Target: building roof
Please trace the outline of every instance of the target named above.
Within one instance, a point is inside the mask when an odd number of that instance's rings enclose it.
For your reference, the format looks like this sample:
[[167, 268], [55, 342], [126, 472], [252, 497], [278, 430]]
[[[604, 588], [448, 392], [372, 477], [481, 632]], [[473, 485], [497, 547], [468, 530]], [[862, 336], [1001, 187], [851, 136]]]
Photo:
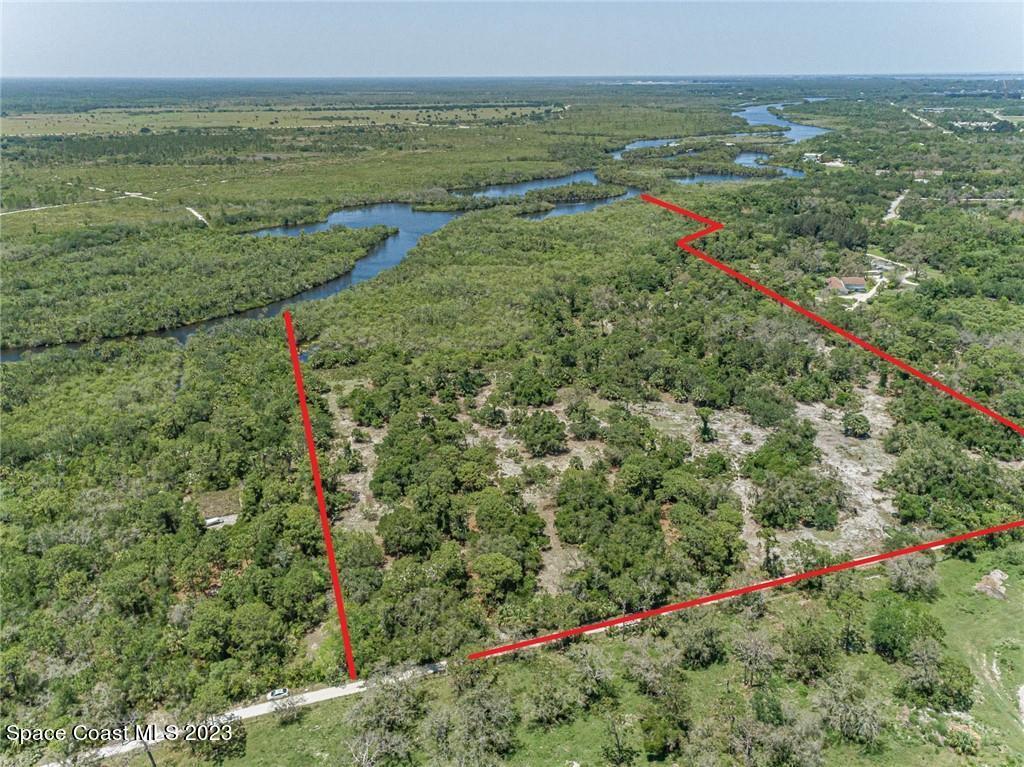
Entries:
[[849, 287], [866, 287], [866, 280], [862, 277], [842, 277], [841, 279], [844, 286]]

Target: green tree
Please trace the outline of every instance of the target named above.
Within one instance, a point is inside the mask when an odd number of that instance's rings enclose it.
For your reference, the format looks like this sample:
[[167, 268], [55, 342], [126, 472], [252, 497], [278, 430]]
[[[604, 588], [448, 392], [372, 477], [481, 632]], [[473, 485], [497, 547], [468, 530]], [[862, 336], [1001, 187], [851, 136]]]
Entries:
[[440, 535], [429, 516], [405, 507], [400, 507], [383, 516], [378, 524], [378, 530], [386, 553], [392, 555], [411, 555], [426, 556], [440, 544]]
[[528, 452], [536, 457], [564, 452], [566, 445], [566, 436], [564, 427], [560, 420], [552, 413], [545, 411], [540, 411], [527, 416], [515, 429], [515, 433], [523, 442]]
[[972, 706], [976, 680], [969, 667], [960, 661], [944, 655], [940, 644], [932, 637], [924, 637], [914, 641], [907, 654], [905, 672], [897, 691], [900, 696], [920, 705], [926, 705], [941, 710], [968, 711]]
[[590, 440], [598, 438], [601, 434], [601, 426], [592, 409], [585, 400], [578, 400], [567, 407], [567, 415], [569, 419], [569, 431], [576, 440]]
[[521, 566], [506, 555], [499, 553], [487, 553], [474, 558], [472, 568], [477, 577], [475, 581], [476, 590], [485, 601], [493, 604], [501, 601], [511, 592], [517, 589], [522, 581], [523, 574]]
[[232, 616], [226, 605], [220, 600], [214, 598], [199, 601], [194, 609], [185, 640], [189, 653], [199, 659], [211, 661], [226, 657], [229, 646]]
[[714, 442], [717, 438], [717, 432], [709, 425], [710, 417], [713, 411], [708, 407], [697, 407], [697, 413], [701, 422], [699, 433], [700, 440], [705, 443]]
[[871, 695], [867, 680], [847, 674], [841, 674], [830, 679], [823, 689], [816, 697], [816, 702], [827, 725], [839, 734], [845, 739], [872, 747], [877, 746], [885, 725], [881, 715], [882, 703]]
[[825, 676], [835, 670], [839, 661], [839, 631], [830, 617], [823, 615], [811, 615], [793, 622], [785, 628], [783, 635], [783, 645], [789, 655], [791, 674], [798, 679], [809, 680]]
[[523, 364], [515, 369], [505, 386], [505, 390], [512, 405], [538, 407], [553, 404], [555, 397], [555, 389], [534, 364]]
[[237, 655], [249, 662], [270, 665], [283, 656], [286, 631], [284, 624], [279, 615], [263, 602], [249, 602], [236, 608], [231, 619], [230, 637]]

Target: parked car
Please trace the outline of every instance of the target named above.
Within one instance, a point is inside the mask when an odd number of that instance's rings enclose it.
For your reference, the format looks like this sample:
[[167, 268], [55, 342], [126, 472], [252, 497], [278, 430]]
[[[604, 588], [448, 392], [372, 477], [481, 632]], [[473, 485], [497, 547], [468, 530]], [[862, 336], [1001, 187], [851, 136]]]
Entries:
[[223, 517], [217, 516], [205, 518], [205, 525], [207, 528], [212, 527], [218, 525], [224, 521]]
[[288, 696], [289, 692], [288, 688], [278, 688], [273, 690], [267, 694], [266, 699], [269, 701], [277, 700]]

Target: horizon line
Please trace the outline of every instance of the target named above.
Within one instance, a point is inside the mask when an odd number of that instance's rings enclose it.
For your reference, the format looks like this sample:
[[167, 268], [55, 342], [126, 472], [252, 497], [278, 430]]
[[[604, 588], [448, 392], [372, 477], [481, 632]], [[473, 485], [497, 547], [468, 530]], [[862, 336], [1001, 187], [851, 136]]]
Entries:
[[[834, 72], [811, 74], [803, 73], [721, 74], [687, 75], [679, 74], [567, 74], [524, 75], [498, 74], [479, 75], [471, 74], [447, 75], [112, 75], [61, 75], [57, 74], [7, 75], [0, 74], [0, 80], [453, 80], [468, 79], [479, 80], [510, 79], [533, 80], [555, 79], [666, 78], [697, 81], [715, 79], [765, 79], [778, 78], [797, 79], [868, 78], [905, 78], [1006, 77], [1024, 79], [1024, 71], [993, 71], [930, 72]], [[654, 85], [667, 83], [649, 82]]]

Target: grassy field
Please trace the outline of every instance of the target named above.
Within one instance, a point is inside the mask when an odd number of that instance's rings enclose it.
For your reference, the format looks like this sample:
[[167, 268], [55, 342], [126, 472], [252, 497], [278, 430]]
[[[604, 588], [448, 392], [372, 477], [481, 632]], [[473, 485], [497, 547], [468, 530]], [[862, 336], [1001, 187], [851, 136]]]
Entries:
[[501, 107], [458, 107], [425, 105], [420, 108], [369, 108], [361, 107], [339, 108], [247, 108], [241, 107], [210, 109], [98, 109], [85, 112], [15, 114], [4, 117], [1, 124], [3, 133], [8, 136], [62, 136], [172, 131], [182, 129], [230, 129], [314, 128], [401, 125], [429, 126], [434, 125], [466, 125], [497, 121], [520, 120], [562, 109], [558, 106], [538, 107], [521, 106]]
[[[141, 141], [139, 136], [80, 137], [69, 141], [26, 145], [24, 161], [5, 157], [4, 240], [109, 224], [187, 220], [186, 205], [197, 208], [212, 220], [220, 210], [230, 212], [256, 204], [274, 210], [301, 202], [337, 207], [378, 201], [413, 200], [428, 193], [557, 175], [600, 164], [608, 151], [640, 137], [719, 135], [743, 128], [744, 123], [723, 110], [687, 111], [637, 106], [633, 108], [586, 106], [549, 114], [526, 125], [520, 118], [496, 126], [479, 124], [431, 126], [407, 124], [390, 129], [379, 125], [365, 131], [333, 129], [321, 132], [270, 126], [264, 130], [240, 133], [239, 143], [221, 147], [218, 137], [205, 133], [173, 134]], [[197, 112], [182, 116], [183, 124], [196, 129], [195, 120], [223, 112]], [[258, 120], [292, 111], [253, 111], [241, 113]], [[70, 115], [69, 119], [86, 120], [90, 113]], [[40, 151], [48, 152], [45, 163], [37, 160]], [[150, 148], [163, 140], [159, 152]]]

